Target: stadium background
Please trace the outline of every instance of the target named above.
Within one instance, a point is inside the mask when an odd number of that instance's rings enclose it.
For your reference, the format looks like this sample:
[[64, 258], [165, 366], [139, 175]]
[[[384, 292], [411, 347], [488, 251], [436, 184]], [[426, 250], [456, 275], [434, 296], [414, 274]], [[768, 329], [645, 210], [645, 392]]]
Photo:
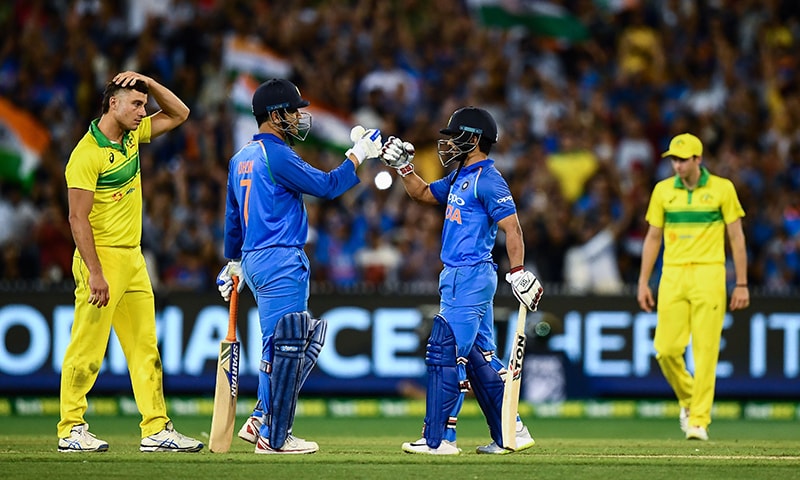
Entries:
[[[637, 310], [634, 294], [648, 194], [653, 184], [671, 173], [659, 155], [673, 134], [692, 130], [704, 140], [706, 165], [735, 182], [744, 206], [753, 306], [726, 319], [717, 396], [737, 415], [799, 417], [800, 312], [796, 289], [800, 284], [800, 91], [797, 87], [798, 6], [792, 1], [603, 1], [519, 2], [534, 9], [503, 12], [488, 1], [143, 1], [6, 1], [0, 8], [0, 252], [0, 384], [0, 413], [48, 412], [48, 398], [57, 395], [57, 375], [72, 312], [70, 265], [73, 246], [67, 221], [63, 169], [71, 149], [98, 113], [103, 84], [117, 71], [132, 69], [154, 77], [175, 91], [193, 110], [187, 123], [141, 151], [146, 214], [143, 239], [158, 300], [159, 329], [169, 395], [203, 396], [211, 393], [215, 352], [227, 315], [212, 282], [220, 266], [226, 160], [256, 130], [248, 106], [254, 86], [271, 75], [291, 78], [312, 102], [313, 140], [297, 148], [308, 162], [327, 170], [341, 161], [353, 123], [375, 126], [416, 143], [418, 171], [430, 181], [443, 173], [435, 153], [436, 134], [454, 108], [466, 104], [482, 105], [498, 118], [502, 138], [493, 155], [514, 190], [527, 244], [527, 265], [543, 279], [547, 293], [540, 316], [532, 317], [524, 394], [529, 402], [581, 401], [583, 415], [592, 401], [635, 399], [641, 413], [651, 400], [672, 398], [651, 356], [652, 316]], [[362, 184], [335, 201], [308, 200], [312, 234], [307, 248], [315, 277], [310, 308], [337, 327], [306, 390], [316, 396], [419, 398], [424, 381], [422, 361], [426, 324], [435, 308], [441, 210], [412, 204], [398, 183], [381, 191], [372, 180], [383, 167], [376, 161], [361, 167]], [[130, 393], [124, 361], [112, 342], [105, 368], [94, 393], [113, 397]], [[515, 300], [502, 284], [496, 304], [501, 351]], [[254, 392], [255, 376], [249, 363], [242, 380], [243, 395]], [[507, 267], [501, 238], [495, 255], [502, 271]], [[532, 327], [546, 321], [552, 332], [538, 337]], [[124, 398], [112, 402], [117, 412], [127, 404]]]

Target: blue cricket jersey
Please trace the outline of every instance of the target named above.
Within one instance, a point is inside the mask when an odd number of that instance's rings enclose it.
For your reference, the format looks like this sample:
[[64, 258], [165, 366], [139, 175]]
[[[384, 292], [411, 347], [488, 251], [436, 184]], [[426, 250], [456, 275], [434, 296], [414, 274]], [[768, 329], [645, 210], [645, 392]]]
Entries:
[[498, 229], [497, 222], [510, 215], [516, 213], [516, 208], [507, 183], [495, 166], [493, 160], [487, 159], [461, 169], [457, 179], [451, 187], [452, 180], [458, 171], [455, 170], [445, 177], [430, 184], [430, 190], [439, 203], [446, 205], [445, 219], [442, 234], [441, 260], [446, 267], [459, 267], [476, 265], [482, 262], [492, 262], [492, 254]]
[[354, 164], [348, 160], [332, 171], [327, 173], [313, 167], [300, 158], [292, 148], [275, 135], [260, 133], [235, 154], [230, 161], [227, 187], [224, 256], [230, 259], [240, 259], [245, 252], [276, 246], [302, 248], [306, 244], [308, 232], [307, 212], [303, 200], [303, 194], [329, 199], [337, 197], [355, 185], [359, 183]]

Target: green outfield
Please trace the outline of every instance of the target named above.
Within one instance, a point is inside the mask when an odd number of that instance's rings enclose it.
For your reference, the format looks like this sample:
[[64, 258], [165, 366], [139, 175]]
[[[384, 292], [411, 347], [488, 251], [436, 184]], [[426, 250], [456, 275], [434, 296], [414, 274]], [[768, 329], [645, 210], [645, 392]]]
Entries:
[[[318, 441], [321, 451], [315, 455], [292, 456], [254, 455], [251, 446], [235, 438], [230, 453], [166, 454], [138, 452], [138, 419], [134, 416], [97, 416], [89, 420], [92, 431], [111, 445], [108, 453], [64, 454], [56, 452], [55, 416], [11, 416], [0, 418], [0, 477], [4, 479], [29, 478], [57, 478], [239, 479], [418, 479], [436, 478], [441, 480], [504, 479], [664, 479], [675, 480], [698, 479], [800, 479], [800, 421], [716, 420], [710, 429], [711, 441], [701, 443], [682, 440], [676, 419], [640, 419], [535, 418], [528, 422], [538, 444], [531, 449], [518, 454], [499, 456], [476, 455], [474, 447], [489, 441], [485, 425], [480, 418], [470, 417], [459, 421], [459, 445], [464, 453], [457, 457], [431, 457], [401, 453], [400, 443], [419, 438], [420, 419], [410, 417], [388, 418], [298, 418], [295, 428], [297, 435]], [[206, 441], [211, 419], [206, 416], [175, 416], [174, 421], [179, 431]]]

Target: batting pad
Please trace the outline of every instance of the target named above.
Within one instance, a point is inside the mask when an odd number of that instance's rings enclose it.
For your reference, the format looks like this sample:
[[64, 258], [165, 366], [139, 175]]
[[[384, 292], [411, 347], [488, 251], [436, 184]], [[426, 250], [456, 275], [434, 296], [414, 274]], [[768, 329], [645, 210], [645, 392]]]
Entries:
[[310, 318], [307, 312], [295, 312], [284, 315], [277, 323], [273, 337], [273, 356], [272, 371], [270, 375], [271, 394], [270, 399], [271, 406], [270, 413], [270, 446], [275, 449], [279, 449], [283, 447], [291, 427], [291, 423], [293, 419], [302, 378], [304, 359], [306, 352]]
[[504, 368], [499, 359], [490, 351], [484, 351], [473, 345], [469, 355], [466, 370], [467, 376], [478, 403], [486, 419], [492, 439], [498, 444], [502, 446], [502, 404], [504, 392], [504, 381], [500, 374], [500, 370]]
[[444, 318], [440, 315], [435, 315], [432, 329], [426, 349], [426, 359], [428, 378], [426, 397], [426, 414], [424, 434], [428, 446], [435, 449], [440, 446], [451, 414], [462, 399], [462, 394], [459, 387], [459, 379], [457, 363], [457, 346], [455, 337], [451, 328]]

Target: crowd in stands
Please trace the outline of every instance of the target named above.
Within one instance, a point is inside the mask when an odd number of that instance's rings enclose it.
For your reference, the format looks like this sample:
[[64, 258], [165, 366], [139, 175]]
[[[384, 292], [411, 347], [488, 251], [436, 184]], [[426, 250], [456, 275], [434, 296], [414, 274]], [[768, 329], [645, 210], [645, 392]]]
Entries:
[[[290, 78], [313, 104], [348, 116], [350, 120], [415, 143], [417, 171], [429, 182], [445, 174], [436, 156], [436, 141], [451, 112], [463, 105], [478, 105], [493, 112], [501, 135], [491, 154], [513, 190], [525, 236], [527, 266], [547, 285], [581, 293], [620, 293], [637, 281], [647, 202], [654, 182], [672, 175], [671, 165], [660, 157], [673, 135], [688, 131], [704, 140], [704, 162], [711, 172], [732, 179], [742, 200], [752, 287], [786, 294], [800, 285], [800, 2], [781, 0], [550, 1], [574, 15], [589, 31], [586, 40], [565, 39], [517, 28], [488, 28], [466, 0], [273, 0], [11, 0], [0, 8], [0, 95], [34, 115], [46, 126], [52, 139], [28, 188], [5, 180], [0, 185], [0, 281], [70, 282], [73, 245], [67, 218], [64, 166], [73, 147], [99, 114], [103, 87], [117, 71], [136, 70], [170, 87], [192, 110], [188, 122], [140, 150], [145, 211], [142, 243], [157, 290], [210, 292], [221, 265], [227, 161], [237, 149], [231, 75], [222, 65], [223, 47], [231, 37], [245, 38], [276, 53], [291, 66]], [[310, 236], [307, 248], [315, 281], [334, 287], [405, 285], [437, 281], [443, 209], [413, 204], [399, 181], [380, 191], [372, 180], [384, 167], [376, 159], [359, 168], [361, 184], [335, 201], [308, 200]], [[343, 161], [345, 153], [298, 143], [297, 150], [311, 164], [328, 171]], [[501, 271], [509, 267], [501, 237], [494, 255]]]

